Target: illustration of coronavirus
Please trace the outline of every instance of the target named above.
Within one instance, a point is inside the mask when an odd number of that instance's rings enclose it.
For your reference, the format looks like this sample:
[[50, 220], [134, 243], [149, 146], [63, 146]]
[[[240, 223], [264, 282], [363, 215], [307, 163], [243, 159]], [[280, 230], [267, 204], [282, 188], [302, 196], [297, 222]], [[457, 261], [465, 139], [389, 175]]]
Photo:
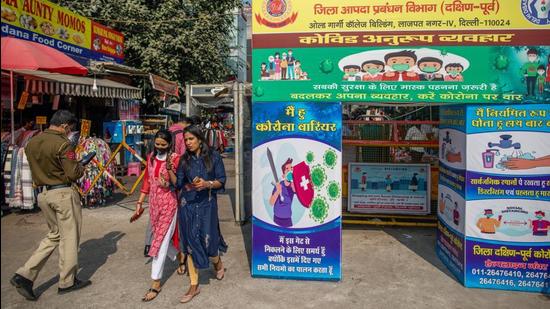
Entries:
[[318, 189], [321, 188], [324, 184], [327, 178], [326, 173], [324, 169], [321, 165], [315, 165], [311, 170], [311, 177], [313, 184], [317, 190]]
[[329, 205], [323, 197], [316, 197], [312, 203], [312, 205], [310, 209], [310, 218], [317, 222], [322, 223], [324, 222], [328, 215]]
[[313, 163], [314, 159], [315, 161], [315, 156], [313, 152], [312, 151], [308, 151], [306, 155], [306, 162], [309, 164]]
[[325, 166], [326, 166], [332, 169], [333, 168], [336, 166], [337, 162], [337, 155], [335, 151], [331, 149], [327, 149], [324, 154], [323, 159]]
[[327, 194], [330, 200], [333, 201], [337, 200], [340, 196], [341, 193], [340, 186], [337, 181], [330, 181], [327, 187]]

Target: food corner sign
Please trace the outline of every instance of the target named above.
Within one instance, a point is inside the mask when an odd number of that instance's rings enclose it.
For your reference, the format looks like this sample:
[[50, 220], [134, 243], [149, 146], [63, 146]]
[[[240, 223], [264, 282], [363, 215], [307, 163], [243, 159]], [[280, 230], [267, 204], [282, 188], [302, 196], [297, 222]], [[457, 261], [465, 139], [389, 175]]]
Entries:
[[10, 36], [50, 46], [67, 54], [83, 63], [90, 59], [105, 61], [123, 62], [123, 57], [124, 38], [122, 34], [113, 30], [98, 24], [84, 17], [48, 1], [28, 0], [2, 0], [1, 17], [1, 29], [2, 36]]
[[[550, 51], [550, 1], [504, 0], [428, 0], [404, 1], [391, 0], [375, 3], [358, 0], [340, 1], [336, 0], [316, 1], [264, 0], [253, 2], [253, 59], [254, 98], [264, 101], [308, 100], [313, 101], [351, 101], [416, 103], [421, 102], [448, 103], [516, 103], [537, 100], [526, 96], [523, 66], [528, 62], [528, 51], [533, 48], [537, 53], [536, 61], [546, 68]], [[285, 53], [287, 64], [293, 64], [283, 74], [280, 64]], [[540, 99], [550, 99], [546, 91]]]

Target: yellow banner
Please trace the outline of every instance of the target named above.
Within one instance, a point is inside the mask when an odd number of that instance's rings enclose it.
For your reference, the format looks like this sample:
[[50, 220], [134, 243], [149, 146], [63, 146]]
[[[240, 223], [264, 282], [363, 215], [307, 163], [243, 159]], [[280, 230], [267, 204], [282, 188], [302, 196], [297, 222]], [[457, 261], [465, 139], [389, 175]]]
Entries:
[[[91, 21], [86, 18], [60, 6], [45, 0], [2, 0], [1, 17], [2, 22], [31, 32], [29, 35], [39, 34], [85, 48], [90, 50], [91, 46]], [[44, 38], [37, 38], [32, 40], [47, 45], [52, 45], [54, 41], [45, 43]]]
[[514, 0], [417, 0], [413, 1], [399, 0], [374, 1], [356, 0], [308, 0], [256, 0], [252, 2], [253, 18], [253, 34], [352, 31], [401, 31], [428, 30], [435, 31], [479, 30], [542, 29], [550, 30], [549, 12], [550, 8], [550, 1]]

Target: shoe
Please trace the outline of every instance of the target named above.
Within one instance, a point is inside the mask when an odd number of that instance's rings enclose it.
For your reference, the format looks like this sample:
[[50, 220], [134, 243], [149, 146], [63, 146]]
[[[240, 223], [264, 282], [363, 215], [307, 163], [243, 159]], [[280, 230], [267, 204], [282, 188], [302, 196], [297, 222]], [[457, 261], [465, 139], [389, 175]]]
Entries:
[[200, 290], [197, 284], [197, 287], [194, 293], [189, 293], [189, 292], [182, 297], [180, 301], [181, 303], [185, 303], [189, 302], [196, 296], [200, 294]]
[[221, 269], [217, 270], [215, 269], [216, 275], [217, 276], [215, 276], [217, 280], [222, 280], [224, 277], [225, 272], [225, 268], [221, 260], [221, 258], [218, 264], [216, 264], [216, 268], [217, 268], [217, 265], [221, 264]]
[[16, 274], [11, 278], [10, 282], [16, 289], [18, 293], [24, 297], [28, 300], [34, 301], [38, 299], [37, 298], [34, 293], [32, 288], [34, 283], [30, 280], [18, 274]]
[[89, 280], [81, 281], [75, 278], [74, 280], [74, 284], [72, 286], [65, 288], [58, 288], [58, 294], [64, 294], [81, 289], [91, 285], [92, 282]]
[[150, 249], [150, 245], [145, 245], [144, 250], [144, 257], [149, 257], [148, 253]]

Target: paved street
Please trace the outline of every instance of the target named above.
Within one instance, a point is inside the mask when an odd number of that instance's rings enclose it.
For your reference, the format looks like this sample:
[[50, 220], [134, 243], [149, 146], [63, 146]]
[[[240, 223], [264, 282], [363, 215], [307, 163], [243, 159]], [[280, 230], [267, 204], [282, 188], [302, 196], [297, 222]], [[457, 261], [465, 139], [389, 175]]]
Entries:
[[[12, 274], [29, 256], [46, 233], [46, 226], [41, 214], [11, 214], [1, 219], [1, 280], [1, 308], [165, 308], [177, 306], [195, 308], [329, 308], [550, 308], [550, 297], [538, 294], [464, 288], [454, 279], [437, 258], [434, 250], [435, 230], [406, 228], [345, 228], [343, 232], [343, 280], [339, 283], [259, 279], [252, 279], [249, 272], [250, 254], [250, 223], [241, 227], [233, 222], [231, 194], [220, 196], [220, 209], [221, 229], [230, 247], [223, 259], [228, 270], [223, 281], [214, 280], [212, 271], [201, 272], [201, 294], [188, 304], [178, 304], [188, 287], [187, 277], [177, 276], [175, 263], [166, 263], [164, 289], [152, 303], [141, 303], [141, 298], [150, 285], [150, 260], [142, 256], [146, 217], [130, 225], [129, 220], [136, 197], [128, 197], [109, 206], [95, 209], [84, 209], [80, 259], [80, 277], [92, 279], [93, 284], [88, 288], [61, 296], [57, 294], [57, 251], [53, 254], [35, 283], [35, 289], [40, 296], [37, 302], [29, 302], [23, 299], [8, 282]], [[226, 160], [229, 179], [227, 193], [234, 189], [232, 161]]]

